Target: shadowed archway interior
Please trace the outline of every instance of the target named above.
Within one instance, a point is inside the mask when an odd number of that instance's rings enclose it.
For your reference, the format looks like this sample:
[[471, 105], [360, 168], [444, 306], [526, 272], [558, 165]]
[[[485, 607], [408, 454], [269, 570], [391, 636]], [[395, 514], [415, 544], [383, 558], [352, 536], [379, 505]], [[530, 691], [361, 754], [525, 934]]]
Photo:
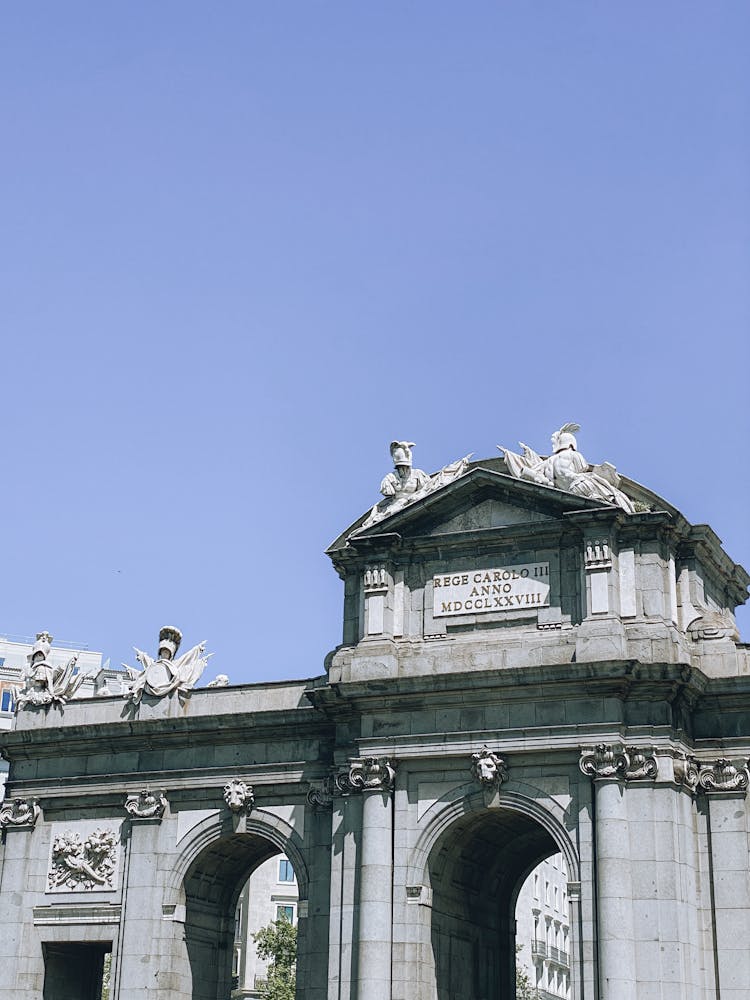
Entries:
[[550, 834], [534, 820], [515, 811], [500, 808], [484, 810], [456, 820], [431, 851], [428, 865], [432, 894], [431, 941], [434, 964], [434, 995], [442, 1000], [513, 1000], [515, 993], [515, 905], [519, 890], [525, 878], [536, 865], [560, 849]]
[[224, 1000], [230, 995], [231, 985], [235, 911], [238, 897], [248, 878], [259, 865], [280, 852], [275, 844], [256, 834], [235, 833], [216, 840], [202, 851], [189, 868], [184, 880], [186, 909], [185, 936], [192, 979], [192, 1000]]

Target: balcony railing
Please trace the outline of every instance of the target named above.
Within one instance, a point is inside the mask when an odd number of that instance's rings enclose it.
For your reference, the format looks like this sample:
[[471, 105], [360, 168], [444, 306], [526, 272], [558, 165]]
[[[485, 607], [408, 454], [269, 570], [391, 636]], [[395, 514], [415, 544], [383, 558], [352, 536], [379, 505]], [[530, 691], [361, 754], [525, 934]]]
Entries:
[[548, 949], [548, 956], [549, 960], [565, 968], [569, 968], [569, 957], [566, 951], [550, 946]]
[[532, 956], [542, 958], [546, 958], [548, 954], [548, 949], [545, 941], [534, 939], [531, 943]]

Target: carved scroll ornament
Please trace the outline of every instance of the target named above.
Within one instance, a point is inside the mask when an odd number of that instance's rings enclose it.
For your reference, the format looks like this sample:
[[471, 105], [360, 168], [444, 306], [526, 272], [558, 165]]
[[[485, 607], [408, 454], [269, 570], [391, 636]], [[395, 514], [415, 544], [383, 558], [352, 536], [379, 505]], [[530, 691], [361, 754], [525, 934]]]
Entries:
[[17, 827], [26, 827], [33, 828], [41, 811], [36, 799], [27, 800], [16, 798], [11, 801], [5, 803], [0, 810], [0, 828]]
[[582, 749], [579, 763], [580, 769], [585, 774], [595, 779], [618, 778], [625, 780], [654, 780], [658, 773], [658, 765], [654, 753], [638, 747], [622, 748], [610, 745], [598, 744], [592, 749]]
[[746, 791], [750, 782], [750, 776], [747, 765], [740, 768], [735, 767], [728, 758], [720, 758], [714, 763], [700, 768], [698, 781], [700, 788], [709, 793], [713, 792]]
[[166, 809], [167, 801], [163, 792], [152, 793], [146, 789], [136, 793], [128, 795], [125, 802], [125, 811], [134, 819], [161, 819]]
[[395, 763], [387, 758], [364, 757], [350, 759], [349, 768], [335, 778], [335, 783], [339, 790], [344, 793], [358, 791], [382, 791], [389, 792], [393, 789], [395, 777]]

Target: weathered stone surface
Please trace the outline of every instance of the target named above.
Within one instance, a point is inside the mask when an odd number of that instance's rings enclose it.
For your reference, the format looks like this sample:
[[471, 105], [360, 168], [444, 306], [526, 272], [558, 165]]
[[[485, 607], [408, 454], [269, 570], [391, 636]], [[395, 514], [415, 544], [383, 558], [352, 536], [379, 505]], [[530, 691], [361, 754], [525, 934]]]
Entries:
[[[728, 558], [710, 529], [690, 526], [669, 504], [623, 477], [618, 488], [646, 509], [633, 514], [613, 503], [509, 476], [501, 459], [470, 464], [461, 475], [393, 510], [369, 528], [359, 519], [329, 550], [344, 583], [344, 642], [307, 681], [150, 693], [144, 685], [138, 704], [101, 699], [21, 712], [5, 743], [10, 763], [8, 803], [22, 802], [8, 813], [0, 859], [0, 1000], [42, 994], [46, 954], [52, 979], [81, 944], [113, 950], [112, 1000], [137, 1000], [156, 992], [177, 1000], [210, 1000], [230, 994], [232, 905], [243, 879], [268, 857], [283, 851], [294, 865], [299, 888], [299, 996], [309, 1000], [442, 1000], [447, 997], [512, 995], [514, 925], [512, 903], [519, 879], [543, 857], [560, 850], [568, 870], [574, 998], [714, 1000], [717, 993], [739, 999], [749, 980], [747, 748], [750, 740], [750, 669], [747, 652], [732, 636], [734, 604], [745, 599], [748, 576]], [[548, 566], [547, 606], [435, 615], [435, 580], [513, 566]]]

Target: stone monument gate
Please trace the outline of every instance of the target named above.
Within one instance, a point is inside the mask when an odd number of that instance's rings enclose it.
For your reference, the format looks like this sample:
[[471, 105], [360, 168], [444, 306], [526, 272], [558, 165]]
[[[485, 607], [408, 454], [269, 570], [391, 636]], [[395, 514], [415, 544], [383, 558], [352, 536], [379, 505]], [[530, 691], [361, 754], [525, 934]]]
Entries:
[[560, 445], [547, 460], [530, 452], [470, 463], [466, 458], [430, 477], [411, 467], [411, 442], [393, 442], [395, 469], [383, 482], [384, 499], [338, 538], [328, 551], [345, 588], [343, 642], [327, 659], [325, 673], [306, 681], [195, 689], [200, 649], [175, 660], [179, 634], [166, 628], [156, 661], [144, 654], [128, 699], [66, 700], [38, 666], [2, 751], [10, 763], [0, 871], [0, 999], [91, 1000], [100, 995], [103, 955], [112, 955], [111, 1000], [229, 1000], [235, 903], [247, 877], [264, 859], [283, 851], [293, 863], [299, 886], [299, 1000], [512, 1000], [515, 994], [515, 900], [523, 880], [542, 859], [561, 850], [569, 876], [573, 1000], [744, 1000], [750, 995], [750, 812], [746, 801], [750, 736], [750, 656], [737, 635], [732, 611], [747, 598], [748, 575], [726, 555], [710, 527], [691, 524], [670, 504], [606, 466], [590, 468], [573, 444]]

